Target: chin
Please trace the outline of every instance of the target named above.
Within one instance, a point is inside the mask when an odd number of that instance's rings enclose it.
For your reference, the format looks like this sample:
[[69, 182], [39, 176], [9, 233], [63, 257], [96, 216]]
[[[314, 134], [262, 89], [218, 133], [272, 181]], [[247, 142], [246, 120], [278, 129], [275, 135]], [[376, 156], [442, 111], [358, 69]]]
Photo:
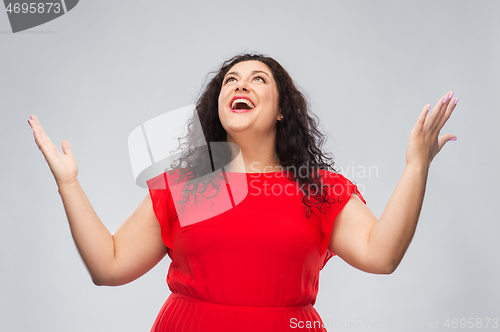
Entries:
[[241, 132], [248, 130], [250, 128], [250, 124], [248, 123], [242, 123], [240, 124], [231, 124], [225, 131], [229, 133], [236, 132], [234, 133]]

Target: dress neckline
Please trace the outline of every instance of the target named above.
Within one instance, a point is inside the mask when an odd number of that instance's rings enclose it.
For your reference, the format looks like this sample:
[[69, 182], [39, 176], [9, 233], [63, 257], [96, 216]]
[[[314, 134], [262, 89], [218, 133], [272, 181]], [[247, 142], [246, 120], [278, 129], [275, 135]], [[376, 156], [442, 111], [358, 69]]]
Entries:
[[268, 174], [281, 173], [285, 171], [286, 170], [280, 170], [282, 171], [266, 172], [240, 172], [230, 171], [226, 171], [224, 172], [229, 173], [246, 174]]

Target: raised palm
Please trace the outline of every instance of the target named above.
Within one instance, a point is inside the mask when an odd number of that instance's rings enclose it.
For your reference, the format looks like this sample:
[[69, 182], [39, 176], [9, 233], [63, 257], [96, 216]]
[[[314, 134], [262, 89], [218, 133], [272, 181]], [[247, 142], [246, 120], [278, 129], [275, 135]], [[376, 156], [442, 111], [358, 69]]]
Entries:
[[406, 154], [406, 159], [407, 165], [415, 165], [421, 168], [428, 168], [434, 158], [448, 141], [456, 139], [456, 136], [452, 134], [446, 134], [439, 136], [442, 128], [450, 117], [458, 102], [458, 98], [452, 99], [454, 94], [451, 90], [446, 95], [441, 97], [434, 108], [429, 114], [430, 105], [424, 108], [410, 134], [410, 138], [408, 144]]
[[44, 156], [55, 179], [58, 185], [69, 183], [77, 179], [78, 167], [76, 160], [73, 155], [69, 141], [65, 139], [60, 142], [64, 153], [61, 153], [57, 147], [53, 143], [46, 134], [41, 125], [38, 119], [35, 115], [31, 115], [28, 122], [32, 128], [36, 144]]

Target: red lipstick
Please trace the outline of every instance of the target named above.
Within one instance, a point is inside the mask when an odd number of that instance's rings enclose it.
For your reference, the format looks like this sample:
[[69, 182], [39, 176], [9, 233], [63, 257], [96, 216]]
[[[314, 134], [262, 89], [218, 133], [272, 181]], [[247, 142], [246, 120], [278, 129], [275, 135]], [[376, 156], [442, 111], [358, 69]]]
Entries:
[[[252, 100], [249, 97], [240, 95], [241, 96], [234, 96], [231, 100], [229, 105], [231, 109], [232, 112], [237, 113], [244, 113], [250, 111], [252, 111], [256, 107]], [[245, 99], [249, 101], [253, 106], [254, 104], [254, 108], [248, 109], [236, 109], [238, 110], [232, 109], [232, 107], [231, 106], [236, 99]]]

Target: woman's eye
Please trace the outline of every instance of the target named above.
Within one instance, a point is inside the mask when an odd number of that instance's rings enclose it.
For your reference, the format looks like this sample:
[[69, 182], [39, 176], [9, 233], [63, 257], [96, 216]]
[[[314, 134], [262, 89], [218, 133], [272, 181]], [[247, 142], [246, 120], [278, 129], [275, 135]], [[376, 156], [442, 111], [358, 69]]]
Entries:
[[[234, 77], [230, 77], [226, 79], [224, 83], [226, 84], [230, 82], [231, 80], [235, 80], [235, 78]], [[259, 79], [263, 82], [265, 83], [266, 82], [264, 78], [260, 76], [257, 76], [253, 79]]]

